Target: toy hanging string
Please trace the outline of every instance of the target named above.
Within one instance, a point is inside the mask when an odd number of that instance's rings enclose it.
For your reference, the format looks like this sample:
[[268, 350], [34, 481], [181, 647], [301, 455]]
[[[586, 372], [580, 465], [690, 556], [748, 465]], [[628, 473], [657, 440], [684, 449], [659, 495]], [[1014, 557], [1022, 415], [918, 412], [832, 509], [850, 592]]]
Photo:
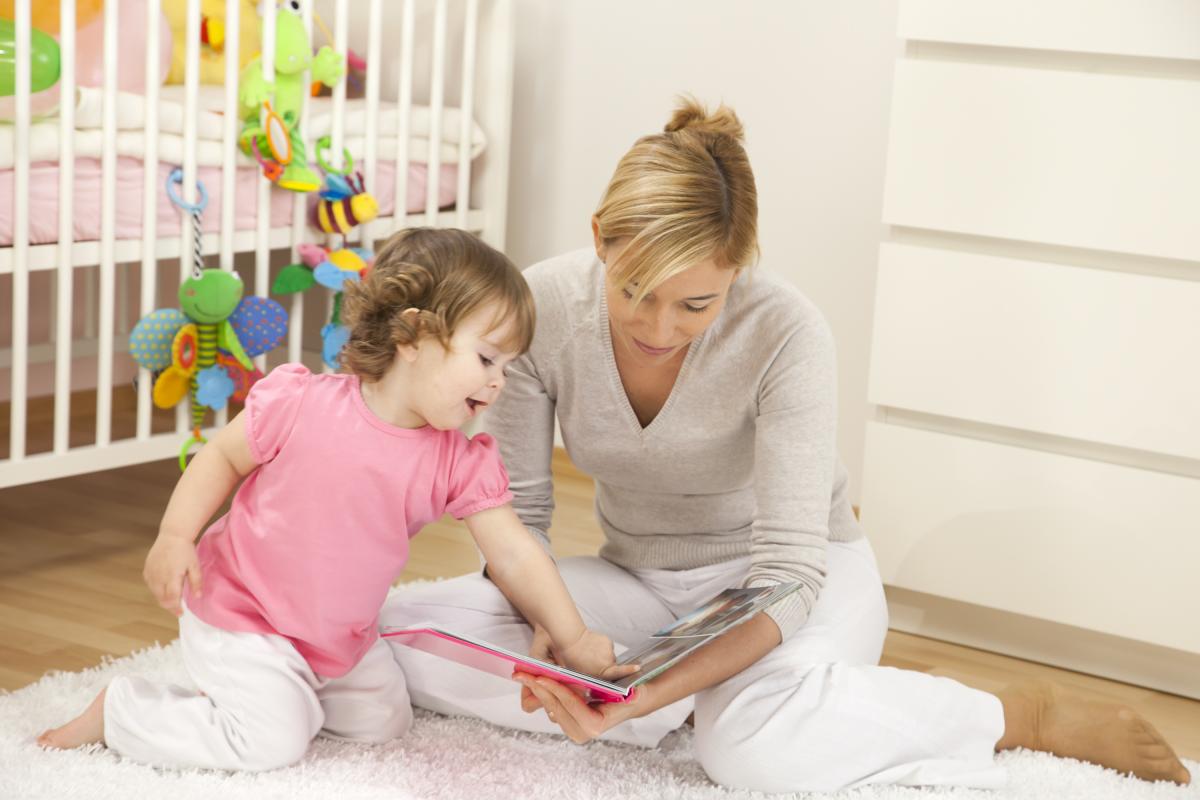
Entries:
[[167, 192], [170, 200], [178, 207], [191, 216], [193, 227], [193, 263], [196, 270], [200, 270], [204, 268], [202, 253], [201, 226], [201, 214], [208, 204], [208, 195], [202, 182], [197, 178], [195, 182], [199, 199], [197, 203], [188, 203], [181, 198], [175, 189], [176, 184], [182, 185], [183, 179], [182, 169], [176, 168], [170, 175], [167, 185]]

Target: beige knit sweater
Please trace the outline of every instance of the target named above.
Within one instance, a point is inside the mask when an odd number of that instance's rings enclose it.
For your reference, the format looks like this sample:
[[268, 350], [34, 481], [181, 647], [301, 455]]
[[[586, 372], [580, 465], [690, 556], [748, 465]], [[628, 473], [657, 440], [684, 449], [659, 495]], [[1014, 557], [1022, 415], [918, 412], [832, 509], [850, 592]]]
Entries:
[[836, 407], [835, 351], [830, 331], [819, 311], [795, 289], [756, 269], [740, 275], [716, 321], [691, 346], [668, 400], [650, 425], [643, 429], [629, 404], [615, 364], [603, 288], [604, 270], [591, 248], [543, 261], [524, 272], [537, 303], [538, 325], [531, 351], [509, 366], [508, 385], [487, 416], [486, 427], [497, 438], [510, 475], [516, 511], [529, 529], [547, 545], [553, 504], [551, 465], [556, 413], [564, 443], [573, 462], [596, 480], [596, 515], [606, 538], [599, 555], [624, 568], [690, 569], [749, 555], [752, 563], [744, 585], [802, 581], [802, 589], [768, 610], [786, 638], [804, 623], [824, 582], [827, 540], [850, 541], [862, 535], [847, 496], [847, 474], [835, 451]]

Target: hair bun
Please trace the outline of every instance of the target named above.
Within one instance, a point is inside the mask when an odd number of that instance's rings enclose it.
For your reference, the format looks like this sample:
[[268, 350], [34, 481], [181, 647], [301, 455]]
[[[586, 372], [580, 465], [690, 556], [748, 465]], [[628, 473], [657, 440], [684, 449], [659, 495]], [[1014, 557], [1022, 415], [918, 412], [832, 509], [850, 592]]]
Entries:
[[734, 111], [722, 103], [711, 115], [704, 106], [692, 96], [683, 96], [664, 129], [665, 132], [670, 133], [687, 129], [719, 136], [728, 136], [739, 142], [744, 139], [744, 130], [742, 124]]

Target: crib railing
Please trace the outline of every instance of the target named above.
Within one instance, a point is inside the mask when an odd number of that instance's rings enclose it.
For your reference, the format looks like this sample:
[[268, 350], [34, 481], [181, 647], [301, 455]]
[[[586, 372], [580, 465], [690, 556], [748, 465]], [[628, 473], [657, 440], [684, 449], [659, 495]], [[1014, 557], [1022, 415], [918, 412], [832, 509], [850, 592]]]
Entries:
[[[30, 59], [17, 58], [13, 118], [13, 245], [0, 249], [0, 301], [0, 328], [7, 305], [12, 320], [7, 343], [0, 332], [0, 384], [8, 377], [7, 420], [0, 420], [0, 488], [168, 457], [176, 453], [189, 426], [185, 402], [173, 413], [155, 409], [151, 401], [152, 376], [143, 369], [134, 377], [126, 339], [133, 321], [158, 307], [174, 306], [173, 292], [190, 270], [194, 235], [190, 218], [182, 214], [178, 228], [164, 231], [156, 219], [163, 188], [159, 179], [160, 20], [163, 0], [142, 0], [146, 42], [122, 42], [122, 13], [128, 0], [106, 0], [103, 12], [104, 52], [100, 235], [96, 241], [74, 241], [75, 97], [77, 86], [76, 0], [15, 0], [15, 51], [30, 53], [34, 2], [60, 2], [60, 77], [57, 242], [35, 244], [30, 241], [31, 135], [33, 124]], [[302, 18], [309, 35], [330, 20], [334, 50], [344, 58], [351, 45], [366, 53], [364, 155], [362, 168], [368, 187], [375, 186], [381, 158], [395, 157], [394, 213], [355, 228], [348, 239], [369, 248], [393, 231], [417, 224], [471, 229], [499, 248], [504, 244], [512, 86], [512, 0], [321, 0], [304, 4]], [[271, 193], [282, 191], [260, 176], [255, 207], [256, 229], [236, 229], [235, 178], [246, 163], [237, 151], [240, 0], [226, 0], [224, 92], [220, 174], [222, 202], [218, 231], [200, 235], [199, 250], [211, 266], [240, 271], [249, 293], [267, 297], [273, 268], [297, 259], [297, 246], [324, 239], [308, 222], [306, 194], [294, 195], [290, 225], [271, 224]], [[145, 137], [140, 238], [120, 238], [117, 233], [118, 49], [145, 46]], [[182, 198], [189, 203], [197, 199], [197, 117], [200, 110], [201, 0], [181, 0], [186, 6]], [[292, 295], [287, 345], [256, 359], [262, 370], [288, 359], [320, 364], [309, 345], [316, 322], [327, 315], [330, 296]], [[424, 210], [409, 214], [407, 204], [413, 107], [427, 103], [430, 123]], [[450, 103], [460, 107], [454, 208], [440, 208], [443, 122]], [[347, 81], [333, 87], [330, 160], [341, 161]], [[278, 11], [268, 2], [262, 17], [264, 77], [271, 78]], [[383, 102], [394, 102], [399, 117], [395, 135], [380, 136], [380, 110]], [[487, 139], [485, 153], [472, 160], [472, 122], [478, 123]], [[301, 131], [308, 131], [309, 103], [306, 96], [300, 118]], [[46, 297], [31, 295], [31, 278], [44, 274], [37, 282]], [[44, 339], [31, 343], [31, 321]], [[212, 424], [224, 424], [228, 414], [220, 412]]]

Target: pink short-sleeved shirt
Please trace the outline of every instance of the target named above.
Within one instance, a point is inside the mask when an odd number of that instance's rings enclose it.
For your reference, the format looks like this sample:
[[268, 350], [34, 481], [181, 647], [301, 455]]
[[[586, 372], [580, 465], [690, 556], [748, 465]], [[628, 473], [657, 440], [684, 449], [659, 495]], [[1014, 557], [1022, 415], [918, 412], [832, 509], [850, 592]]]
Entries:
[[407, 562], [408, 542], [423, 526], [447, 513], [459, 518], [510, 502], [508, 479], [493, 438], [482, 433], [470, 439], [458, 430], [404, 429], [379, 420], [365, 405], [357, 376], [314, 374], [299, 364], [278, 366], [252, 388], [245, 405], [245, 429], [250, 450], [260, 467], [250, 474], [235, 495], [229, 512], [211, 525], [197, 545], [204, 585], [200, 596], [187, 596], [188, 608], [205, 622], [227, 630], [278, 634], [289, 638], [317, 674], [337, 678], [350, 670], [377, 638], [377, 617], [390, 586]]

